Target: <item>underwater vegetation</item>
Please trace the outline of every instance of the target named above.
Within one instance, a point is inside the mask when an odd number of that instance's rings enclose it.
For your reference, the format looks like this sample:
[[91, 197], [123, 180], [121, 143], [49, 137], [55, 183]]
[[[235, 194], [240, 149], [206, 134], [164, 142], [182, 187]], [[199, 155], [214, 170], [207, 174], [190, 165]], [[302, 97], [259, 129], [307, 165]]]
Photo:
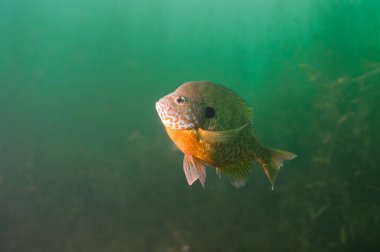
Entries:
[[[306, 179], [308, 188], [315, 190], [315, 203], [319, 204], [318, 208], [310, 211], [309, 226], [315, 228], [321, 228], [328, 223], [331, 229], [336, 230], [335, 234], [336, 238], [328, 243], [328, 247], [336, 249], [344, 246], [366, 251], [379, 246], [375, 240], [380, 234], [374, 229], [380, 222], [379, 206], [376, 199], [379, 195], [380, 189], [377, 176], [378, 170], [378, 165], [379, 135], [378, 130], [380, 125], [379, 112], [373, 105], [379, 96], [380, 64], [375, 62], [362, 62], [361, 73], [353, 76], [348, 74], [337, 78], [327, 76], [320, 73], [316, 75], [307, 70], [309, 82], [317, 86], [314, 106], [316, 118], [313, 124], [314, 132], [318, 132], [314, 146], [309, 146], [315, 150], [311, 158], [312, 174]], [[322, 219], [324, 224], [318, 222]]]
[[[375, 158], [379, 149], [379, 135], [377, 131], [380, 121], [378, 117], [379, 113], [373, 105], [378, 96], [380, 75], [380, 65], [376, 63], [363, 62], [361, 70], [363, 72], [355, 76], [345, 75], [338, 78], [327, 76], [311, 66], [299, 65], [306, 70], [310, 84], [315, 86], [314, 108], [313, 119], [311, 125], [313, 132], [318, 133], [314, 136], [313, 145], [308, 142], [309, 147], [315, 150], [310, 159], [311, 172], [306, 179], [306, 187], [313, 192], [311, 197], [315, 200], [312, 205], [305, 203], [308, 208], [307, 227], [303, 233], [307, 236], [319, 229], [327, 231], [323, 226], [328, 225], [333, 238], [327, 244], [327, 249], [355, 249], [367, 251], [379, 246], [375, 239], [380, 235], [375, 230], [380, 221], [379, 206], [375, 199], [380, 191], [378, 180], [374, 174], [378, 174], [378, 163]], [[303, 241], [306, 248], [315, 241], [315, 237], [310, 236]]]
[[[51, 1], [2, 0], [0, 7], [0, 252], [153, 251], [157, 252], [264, 251], [379, 251], [380, 245], [380, 108], [380, 2], [376, 0], [308, 0], [234, 1], [175, 1], [171, 0]], [[188, 186], [182, 169], [183, 155], [168, 138], [154, 107], [156, 101], [183, 83], [192, 80], [206, 80], [223, 84], [240, 95], [253, 110], [253, 128], [264, 144], [296, 153], [298, 157], [285, 163], [279, 172], [274, 191], [260, 167], [254, 166], [245, 186], [237, 189], [230, 185], [229, 179], [208, 171], [205, 189], [198, 183]]]

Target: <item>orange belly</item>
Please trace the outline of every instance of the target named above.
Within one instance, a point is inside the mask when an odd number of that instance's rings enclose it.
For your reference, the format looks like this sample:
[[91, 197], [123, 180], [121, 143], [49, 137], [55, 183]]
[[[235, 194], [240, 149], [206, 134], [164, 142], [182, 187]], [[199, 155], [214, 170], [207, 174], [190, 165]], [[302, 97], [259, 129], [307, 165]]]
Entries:
[[213, 163], [210, 150], [211, 150], [210, 144], [203, 141], [200, 141], [196, 130], [174, 130], [170, 128], [166, 127], [166, 130], [169, 136], [175, 144], [184, 154], [188, 154], [193, 156], [203, 161], [208, 164], [212, 165]]

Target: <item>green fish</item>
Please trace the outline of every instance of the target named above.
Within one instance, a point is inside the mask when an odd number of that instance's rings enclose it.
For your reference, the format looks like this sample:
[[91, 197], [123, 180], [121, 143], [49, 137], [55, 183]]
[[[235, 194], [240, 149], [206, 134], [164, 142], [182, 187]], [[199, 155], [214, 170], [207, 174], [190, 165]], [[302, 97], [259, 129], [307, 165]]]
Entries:
[[294, 153], [267, 147], [260, 143], [253, 132], [253, 126], [252, 122], [253, 116], [252, 110], [243, 99], [231, 90], [221, 85], [203, 81], [192, 81], [183, 84], [173, 92], [160, 99], [156, 104], [156, 110], [169, 136], [177, 147], [185, 154], [183, 166], [188, 185], [193, 184], [198, 178], [204, 188], [206, 176], [206, 165], [215, 167], [218, 174], [229, 178], [234, 186], [239, 187], [245, 185], [253, 161], [257, 161], [261, 166], [272, 184], [272, 189], [284, 160], [290, 160], [296, 157]]

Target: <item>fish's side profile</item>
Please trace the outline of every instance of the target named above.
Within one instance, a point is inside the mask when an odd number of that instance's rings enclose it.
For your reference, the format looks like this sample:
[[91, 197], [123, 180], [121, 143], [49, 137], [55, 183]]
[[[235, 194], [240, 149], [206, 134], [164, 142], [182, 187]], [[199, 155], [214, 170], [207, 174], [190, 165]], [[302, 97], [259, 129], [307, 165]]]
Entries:
[[198, 178], [203, 187], [205, 186], [206, 172], [206, 165], [215, 167], [218, 174], [229, 178], [234, 186], [239, 187], [245, 184], [253, 162], [256, 161], [260, 164], [273, 186], [284, 160], [291, 160], [297, 156], [292, 153], [264, 146], [257, 139], [253, 131], [252, 122], [253, 116], [252, 109], [233, 91], [221, 85], [203, 81], [191, 81], [183, 84], [173, 92], [160, 99], [156, 104], [156, 110], [169, 136], [174, 143], [184, 154], [183, 168], [188, 184], [192, 185]]

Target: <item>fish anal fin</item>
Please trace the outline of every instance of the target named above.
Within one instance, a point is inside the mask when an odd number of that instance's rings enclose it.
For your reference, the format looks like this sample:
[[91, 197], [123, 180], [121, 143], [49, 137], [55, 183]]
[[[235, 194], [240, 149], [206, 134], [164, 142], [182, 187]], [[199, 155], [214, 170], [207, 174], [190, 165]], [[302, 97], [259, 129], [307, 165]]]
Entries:
[[227, 165], [225, 166], [218, 166], [217, 171], [218, 175], [222, 175], [226, 177], [231, 180], [232, 185], [233, 185], [238, 188], [239, 187], [243, 186], [246, 184], [246, 180], [250, 173], [250, 170], [252, 162], [251, 160], [247, 160], [249, 161], [244, 161], [239, 163]]
[[214, 131], [204, 130], [200, 128], [198, 130], [198, 134], [201, 140], [214, 143], [217, 142], [226, 142], [234, 140], [239, 134], [241, 130], [248, 126], [250, 124], [246, 124], [242, 126], [241, 127], [229, 130], [218, 131]]
[[203, 163], [198, 159], [191, 155], [187, 154], [185, 154], [183, 165], [184, 171], [188, 184], [192, 185], [198, 178], [203, 187], [205, 187], [206, 171], [206, 169]]

